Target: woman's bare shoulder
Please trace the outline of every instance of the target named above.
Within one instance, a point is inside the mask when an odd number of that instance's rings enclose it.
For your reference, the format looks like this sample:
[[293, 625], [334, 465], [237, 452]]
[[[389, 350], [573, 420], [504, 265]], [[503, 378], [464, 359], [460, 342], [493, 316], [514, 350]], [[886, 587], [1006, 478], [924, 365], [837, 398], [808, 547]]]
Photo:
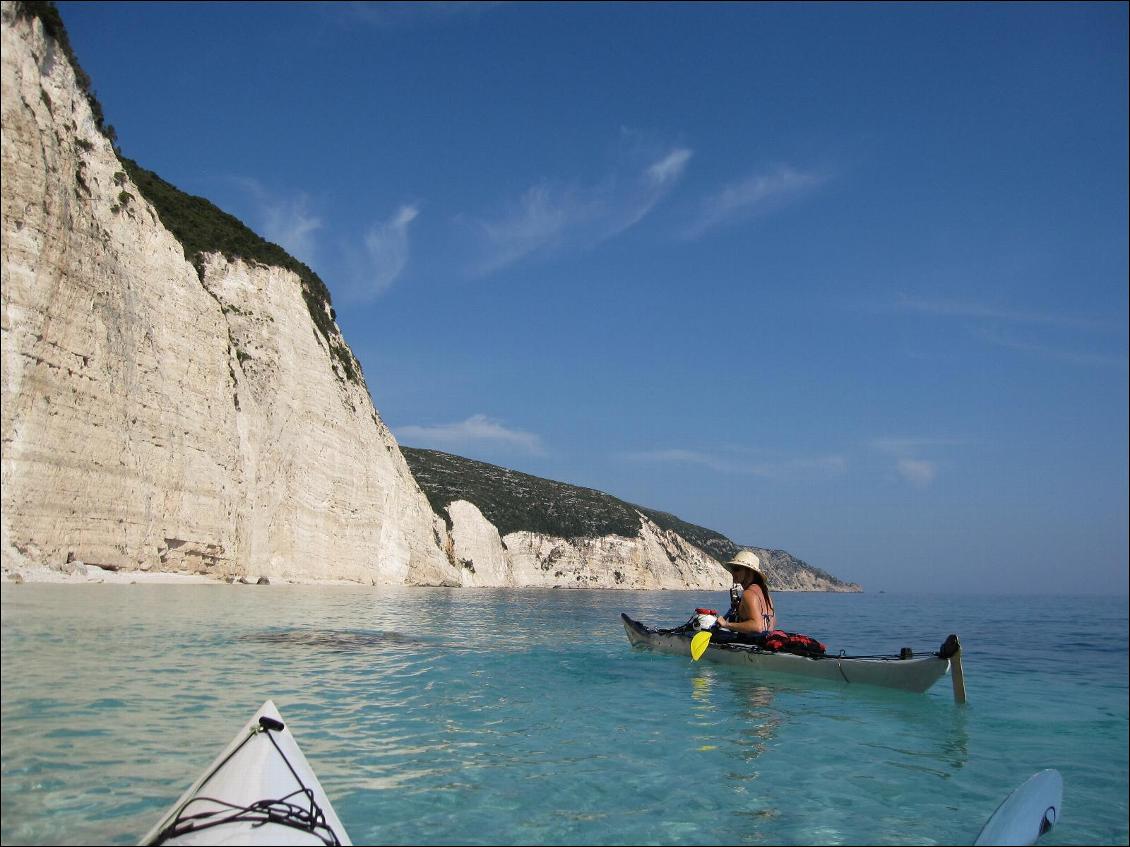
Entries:
[[741, 603], [742, 605], [759, 606], [763, 605], [762, 594], [754, 587], [750, 587], [743, 592]]

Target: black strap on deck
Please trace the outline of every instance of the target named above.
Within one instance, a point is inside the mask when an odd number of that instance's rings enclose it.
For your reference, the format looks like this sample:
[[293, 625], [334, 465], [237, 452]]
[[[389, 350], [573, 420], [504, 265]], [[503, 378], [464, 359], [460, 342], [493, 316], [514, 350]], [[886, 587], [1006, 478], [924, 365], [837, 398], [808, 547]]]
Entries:
[[[238, 822], [248, 822], [257, 827], [267, 824], [277, 824], [308, 832], [327, 845], [341, 845], [340, 839], [327, 822], [324, 812], [315, 800], [312, 789], [306, 786], [279, 746], [272, 733], [284, 730], [284, 724], [268, 716], [260, 716], [258, 723], [235, 749], [212, 769], [200, 784], [201, 788], [251, 739], [262, 732], [266, 735], [298, 783], [299, 789], [279, 799], [262, 799], [248, 806], [239, 806], [216, 798], [197, 796], [189, 799], [181, 806], [168, 824], [159, 831], [151, 843], [157, 845], [192, 832]], [[194, 803], [210, 803], [222, 808], [192, 814], [187, 812]]]

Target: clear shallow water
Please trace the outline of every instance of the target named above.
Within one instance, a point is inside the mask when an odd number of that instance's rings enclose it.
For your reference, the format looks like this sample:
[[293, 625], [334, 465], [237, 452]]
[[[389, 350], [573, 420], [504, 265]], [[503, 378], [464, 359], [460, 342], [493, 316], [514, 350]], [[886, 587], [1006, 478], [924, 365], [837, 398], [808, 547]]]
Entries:
[[1063, 820], [1041, 844], [1128, 843], [1127, 598], [1067, 598], [780, 594], [777, 605], [782, 625], [851, 652], [933, 651], [951, 630], [962, 635], [969, 705], [955, 708], [947, 676], [925, 695], [749, 676], [749, 672], [629, 649], [618, 615], [623, 610], [648, 623], [682, 622], [696, 605], [721, 603], [723, 596], [700, 592], [598, 592], [145, 585], [2, 587], [2, 801], [0, 840], [7, 843], [131, 843], [141, 836], [223, 747], [263, 700], [273, 697], [357, 843], [740, 844], [968, 844], [1007, 793], [1039, 768], [1056, 767], [1066, 780]]

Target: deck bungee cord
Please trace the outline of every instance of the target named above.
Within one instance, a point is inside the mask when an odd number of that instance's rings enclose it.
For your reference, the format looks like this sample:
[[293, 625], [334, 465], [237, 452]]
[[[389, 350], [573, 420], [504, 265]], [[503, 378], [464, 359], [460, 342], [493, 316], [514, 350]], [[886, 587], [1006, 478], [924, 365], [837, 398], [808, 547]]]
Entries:
[[[270, 824], [285, 826], [311, 835], [326, 845], [337, 847], [343, 843], [328, 821], [325, 813], [316, 800], [314, 790], [307, 786], [278, 743], [273, 734], [285, 730], [285, 724], [267, 715], [261, 715], [239, 744], [213, 766], [199, 783], [196, 794], [181, 804], [169, 822], [145, 843], [160, 845], [181, 837], [204, 830], [237, 823], [250, 824], [254, 829]], [[261, 735], [269, 740], [299, 787], [294, 791], [276, 799], [266, 798], [244, 805], [229, 802], [222, 799], [199, 794], [200, 790], [234, 757], [252, 740]], [[189, 809], [195, 804], [210, 804], [218, 808], [189, 814]], [[302, 803], [296, 802], [299, 798], [305, 799]]]

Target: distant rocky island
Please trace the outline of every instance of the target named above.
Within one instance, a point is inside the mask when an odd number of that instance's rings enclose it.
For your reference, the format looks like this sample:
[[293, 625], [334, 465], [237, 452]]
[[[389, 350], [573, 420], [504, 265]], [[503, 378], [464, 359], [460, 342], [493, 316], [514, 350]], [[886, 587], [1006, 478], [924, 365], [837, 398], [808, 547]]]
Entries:
[[[122, 154], [53, 3], [4, 1], [0, 6], [3, 86], [0, 329], [0, 411], [3, 479], [0, 488], [0, 569], [11, 582], [51, 574], [142, 573], [246, 581], [345, 581], [364, 584], [597, 588], [717, 588], [729, 582], [719, 563], [740, 547], [720, 534], [598, 492], [429, 451], [402, 450], [374, 407], [362, 368], [340, 331], [328, 288], [314, 271], [207, 200], [187, 194]], [[778, 589], [859, 590], [778, 550], [758, 550]]]
[[402, 453], [435, 512], [443, 517], [452, 536], [461, 544], [450, 552], [454, 562], [478, 575], [486, 560], [492, 580], [518, 565], [519, 570], [532, 564], [555, 584], [612, 587], [623, 586], [627, 574], [641, 566], [664, 587], [722, 587], [730, 581], [718, 564], [744, 548], [756, 552], [765, 566], [771, 587], [781, 590], [861, 592], [858, 584], [846, 582], [783, 551], [736, 543], [719, 532], [689, 523], [668, 513], [630, 503], [600, 491], [532, 476], [521, 472], [443, 452], [402, 446]]

